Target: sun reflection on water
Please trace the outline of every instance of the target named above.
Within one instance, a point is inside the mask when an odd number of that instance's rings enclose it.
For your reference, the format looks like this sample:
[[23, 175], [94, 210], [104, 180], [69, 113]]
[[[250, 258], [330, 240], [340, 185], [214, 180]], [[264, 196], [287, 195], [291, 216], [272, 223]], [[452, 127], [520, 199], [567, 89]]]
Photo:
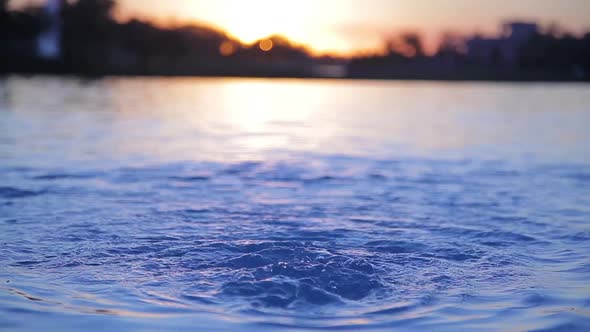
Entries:
[[[588, 121], [584, 106], [574, 104], [582, 98], [569, 98], [568, 94], [587, 95], [587, 90], [572, 87], [552, 88], [553, 94], [546, 94], [544, 88], [522, 90], [513, 85], [472, 85], [408, 82], [356, 82], [323, 80], [305, 81], [294, 79], [269, 80], [261, 79], [201, 79], [189, 78], [163, 79], [111, 79], [81, 83], [75, 80], [37, 80], [32, 83], [22, 79], [9, 80], [6, 85], [10, 91], [12, 114], [26, 118], [33, 112], [41, 111], [36, 120], [40, 129], [30, 133], [39, 139], [16, 143], [21, 154], [32, 152], [41, 161], [44, 138], [67, 137], [82, 144], [82, 148], [70, 149], [64, 157], [84, 160], [97, 155], [125, 156], [149, 154], [165, 160], [208, 159], [217, 160], [261, 158], [277, 151], [303, 151], [313, 153], [339, 153], [353, 155], [392, 156], [407, 153], [416, 154], [473, 149], [483, 146], [509, 146], [511, 150], [524, 149], [544, 154], [551, 152], [580, 157], [587, 131], [584, 125]], [[570, 111], [560, 118], [560, 126], [555, 126], [555, 110], [563, 108], [559, 100], [565, 100]], [[525, 97], [532, 104], [527, 107], [518, 106], [519, 100]], [[37, 91], [34, 102], [29, 98], [31, 89]], [[6, 135], [19, 128], [6, 128]], [[559, 141], [559, 148], [548, 150], [547, 146], [556, 146]], [[61, 111], [73, 116], [57, 116]], [[565, 98], [552, 98], [557, 93]]]

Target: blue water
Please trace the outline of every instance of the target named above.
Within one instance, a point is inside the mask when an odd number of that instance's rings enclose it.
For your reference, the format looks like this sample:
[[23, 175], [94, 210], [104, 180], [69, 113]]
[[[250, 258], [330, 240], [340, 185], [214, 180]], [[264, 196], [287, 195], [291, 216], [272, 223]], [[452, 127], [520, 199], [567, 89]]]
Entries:
[[0, 83], [0, 331], [118, 330], [265, 331], [359, 330], [382, 331], [589, 331], [590, 323], [590, 85], [572, 85], [212, 79], [107, 79], [87, 82], [73, 79], [10, 77]]

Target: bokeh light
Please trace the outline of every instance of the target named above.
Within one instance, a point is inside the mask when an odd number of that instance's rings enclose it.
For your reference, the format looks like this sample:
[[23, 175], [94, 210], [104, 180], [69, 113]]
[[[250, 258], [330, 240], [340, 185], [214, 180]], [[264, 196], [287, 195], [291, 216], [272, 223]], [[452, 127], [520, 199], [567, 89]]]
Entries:
[[259, 42], [259, 47], [262, 51], [267, 52], [271, 50], [274, 46], [273, 41], [270, 39], [265, 39]]

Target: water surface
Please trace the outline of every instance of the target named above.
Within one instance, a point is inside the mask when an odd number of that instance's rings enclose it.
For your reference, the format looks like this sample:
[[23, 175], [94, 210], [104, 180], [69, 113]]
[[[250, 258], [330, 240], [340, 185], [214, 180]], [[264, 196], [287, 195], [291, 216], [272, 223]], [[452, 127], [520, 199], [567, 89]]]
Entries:
[[0, 83], [0, 330], [127, 330], [256, 331], [365, 330], [587, 331], [590, 327], [590, 85], [212, 79], [120, 78], [89, 81], [43, 77], [10, 77]]

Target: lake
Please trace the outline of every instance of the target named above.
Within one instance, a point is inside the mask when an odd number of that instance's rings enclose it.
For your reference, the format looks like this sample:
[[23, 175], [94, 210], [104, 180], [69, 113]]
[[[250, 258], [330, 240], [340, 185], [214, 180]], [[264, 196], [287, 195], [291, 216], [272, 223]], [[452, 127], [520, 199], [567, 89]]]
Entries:
[[128, 331], [312, 331], [319, 330], [422, 331], [590, 331], [590, 84], [487, 83], [203, 78], [107, 78], [96, 80], [69, 78], [11, 76], [0, 80], [0, 330], [21, 331], [107, 330]]

